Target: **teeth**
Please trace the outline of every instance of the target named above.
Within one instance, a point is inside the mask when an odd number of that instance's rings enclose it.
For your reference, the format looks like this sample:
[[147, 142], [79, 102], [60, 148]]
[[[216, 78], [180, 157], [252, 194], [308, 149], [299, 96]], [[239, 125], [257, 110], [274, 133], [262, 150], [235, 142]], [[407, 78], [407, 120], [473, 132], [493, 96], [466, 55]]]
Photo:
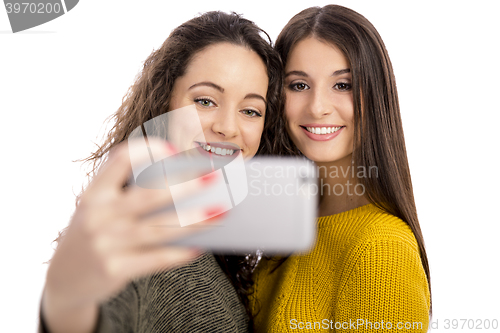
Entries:
[[308, 131], [314, 134], [319, 134], [321, 135], [333, 133], [337, 131], [342, 128], [341, 126], [339, 127], [306, 127], [307, 131]]
[[235, 152], [234, 151], [233, 149], [229, 149], [217, 147], [212, 146], [203, 144], [200, 143], [200, 146], [205, 150], [208, 152], [214, 153], [223, 156], [227, 155], [231, 155]]

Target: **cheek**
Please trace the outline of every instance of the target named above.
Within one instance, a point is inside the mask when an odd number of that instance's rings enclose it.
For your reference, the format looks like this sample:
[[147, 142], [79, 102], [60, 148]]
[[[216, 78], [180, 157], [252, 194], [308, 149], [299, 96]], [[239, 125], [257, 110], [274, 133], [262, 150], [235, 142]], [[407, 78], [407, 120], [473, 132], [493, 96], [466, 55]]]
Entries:
[[288, 121], [291, 124], [299, 122], [308, 112], [311, 102], [312, 94], [308, 91], [296, 92], [292, 92], [288, 91], [286, 94], [285, 107], [285, 114]]
[[299, 118], [300, 114], [301, 107], [300, 106], [300, 98], [298, 98], [293, 94], [287, 94], [286, 96], [285, 109], [285, 116], [289, 124], [294, 123]]
[[342, 114], [341, 115], [343, 119], [347, 122], [351, 124], [353, 124], [354, 120], [354, 111], [353, 98], [351, 94], [350, 96], [346, 96], [345, 100], [343, 101], [341, 110]]
[[170, 95], [169, 107], [169, 111], [174, 110], [180, 108], [180, 103], [181, 97], [179, 83], [180, 82], [176, 81], [173, 86]]
[[252, 126], [247, 126], [245, 131], [244, 134], [244, 139], [245, 143], [248, 147], [250, 149], [255, 152], [257, 151], [260, 144], [262, 134], [264, 127], [264, 121], [262, 120], [261, 122], [257, 122], [251, 125], [254, 125]]
[[301, 135], [302, 129], [298, 126], [303, 118], [303, 114], [305, 109], [302, 104], [303, 98], [295, 96], [287, 99], [285, 105], [285, 116], [287, 122], [286, 127], [288, 134], [294, 143], [298, 146], [300, 146], [300, 142], [297, 141]]

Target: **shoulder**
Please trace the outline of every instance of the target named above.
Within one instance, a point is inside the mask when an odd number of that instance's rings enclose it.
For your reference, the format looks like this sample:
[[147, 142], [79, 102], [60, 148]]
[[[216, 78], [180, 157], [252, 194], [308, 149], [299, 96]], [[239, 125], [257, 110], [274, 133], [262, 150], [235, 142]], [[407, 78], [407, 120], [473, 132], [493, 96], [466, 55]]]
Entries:
[[[343, 243], [337, 267], [339, 288], [340, 293], [355, 281], [358, 285], [364, 281], [370, 281], [369, 283], [383, 283], [390, 288], [396, 286], [386, 283], [389, 281], [400, 284], [407, 284], [416, 279], [422, 285], [426, 285], [426, 276], [421, 261], [418, 244], [412, 230], [405, 221], [373, 205], [365, 205], [349, 216], [344, 216], [349, 227], [344, 228], [343, 235], [339, 238]], [[400, 279], [397, 283], [395, 277]]]
[[222, 283], [224, 284], [227, 279], [224, 273], [218, 264], [214, 256], [209, 253], [203, 254], [194, 261], [186, 265], [181, 266], [174, 269], [160, 272], [152, 275], [140, 282], [143, 283], [157, 284], [167, 281], [171, 285], [175, 285], [176, 283], [180, 283], [185, 286], [196, 285], [204, 281], [209, 281], [212, 283]]
[[160, 272], [136, 279], [129, 283], [125, 289], [102, 305], [100, 315], [98, 332], [118, 331], [123, 332], [179, 332], [190, 331], [247, 332], [248, 316], [234, 288], [218, 264], [214, 256], [208, 253], [202, 255], [192, 263], [170, 270]]
[[374, 207], [368, 212], [366, 218], [367, 222], [365, 227], [360, 229], [359, 238], [360, 242], [367, 243], [375, 242], [392, 241], [399, 242], [413, 248], [418, 251], [418, 246], [414, 235], [408, 224], [400, 218], [378, 208]]
[[421, 260], [418, 245], [412, 231], [404, 221], [386, 212], [374, 209], [365, 215], [366, 222], [356, 235], [351, 238], [351, 242], [342, 259], [342, 269], [339, 277], [338, 294], [336, 305], [336, 315], [342, 318], [372, 318], [391, 320], [395, 322], [412, 320], [421, 323], [424, 330], [427, 324], [430, 304], [430, 293], [426, 275]]
[[318, 225], [318, 243], [333, 246], [338, 254], [343, 257], [347, 256], [352, 257], [358, 255], [371, 244], [383, 242], [400, 242], [418, 252], [418, 245], [412, 231], [406, 222], [395, 216], [371, 204], [338, 214], [319, 218]]
[[367, 205], [351, 220], [354, 230], [346, 240], [346, 244], [344, 254], [344, 261], [352, 267], [361, 265], [364, 262], [369, 262], [371, 265], [381, 261], [386, 265], [393, 263], [408, 261], [410, 258], [420, 264], [420, 255], [417, 241], [411, 229], [407, 223], [401, 219], [387, 212], [372, 205]]
[[192, 263], [175, 269], [162, 272], [134, 281], [140, 297], [140, 314], [145, 331], [154, 332], [166, 331], [189, 331], [201, 328], [208, 330], [226, 331], [237, 332], [246, 330], [248, 320], [246, 312], [234, 288], [218, 264], [214, 256], [208, 253], [201, 256]]
[[174, 269], [160, 272], [134, 281], [136, 287], [142, 298], [161, 300], [162, 303], [168, 303], [169, 308], [181, 304], [185, 305], [191, 303], [201, 304], [212, 301], [209, 299], [226, 300], [230, 300], [237, 296], [236, 291], [212, 254], [205, 253], [191, 263]]

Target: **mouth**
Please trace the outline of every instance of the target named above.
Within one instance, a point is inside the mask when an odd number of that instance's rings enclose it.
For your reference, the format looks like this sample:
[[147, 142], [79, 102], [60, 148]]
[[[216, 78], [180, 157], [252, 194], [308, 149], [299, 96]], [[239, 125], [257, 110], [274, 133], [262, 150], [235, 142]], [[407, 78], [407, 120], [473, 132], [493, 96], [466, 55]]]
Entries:
[[343, 129], [347, 126], [336, 125], [316, 124], [307, 124], [303, 125], [298, 125], [303, 131], [306, 136], [313, 141], [324, 142], [332, 140], [342, 133]]
[[199, 146], [202, 149], [206, 152], [217, 156], [231, 156], [241, 150], [236, 146], [238, 145], [227, 143], [208, 143], [196, 142]]
[[322, 127], [316, 126], [299, 126], [301, 127], [310, 133], [318, 135], [322, 135], [331, 134], [336, 132], [346, 126], [326, 126]]

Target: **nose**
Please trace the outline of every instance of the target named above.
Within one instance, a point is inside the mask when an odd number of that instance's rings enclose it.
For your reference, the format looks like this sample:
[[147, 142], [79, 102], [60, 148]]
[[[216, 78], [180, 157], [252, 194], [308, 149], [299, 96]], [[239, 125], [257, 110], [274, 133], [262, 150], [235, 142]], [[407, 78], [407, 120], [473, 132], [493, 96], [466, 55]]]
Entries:
[[309, 112], [313, 117], [318, 119], [330, 114], [333, 112], [334, 108], [332, 101], [330, 100], [328, 92], [322, 89], [314, 89], [310, 95], [311, 97], [309, 105]]
[[219, 108], [216, 112], [211, 128], [213, 132], [217, 135], [222, 137], [226, 140], [238, 136], [239, 132], [239, 127], [237, 121], [237, 113], [235, 108], [229, 107]]

